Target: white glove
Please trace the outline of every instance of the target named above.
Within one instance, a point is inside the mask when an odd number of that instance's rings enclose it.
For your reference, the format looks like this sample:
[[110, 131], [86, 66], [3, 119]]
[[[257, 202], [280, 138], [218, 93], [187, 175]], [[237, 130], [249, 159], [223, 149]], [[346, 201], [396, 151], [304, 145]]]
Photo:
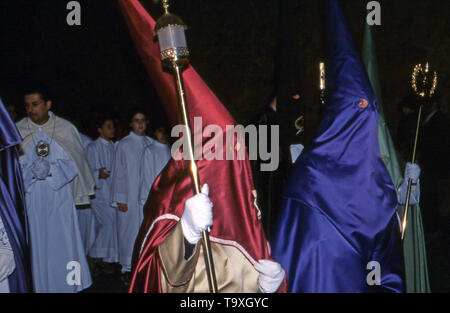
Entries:
[[254, 264], [254, 268], [260, 273], [258, 277], [258, 285], [261, 292], [266, 293], [272, 293], [276, 292], [279, 288], [284, 279], [285, 274], [284, 270], [279, 263], [267, 259], [263, 259], [258, 262]]
[[44, 180], [49, 174], [50, 168], [50, 163], [46, 160], [42, 158], [40, 158], [33, 163], [33, 166], [31, 170], [35, 177], [40, 180]]
[[418, 164], [407, 162], [406, 164], [404, 175], [406, 183], [410, 178], [414, 184], [417, 183], [418, 180], [420, 175], [421, 170]]
[[420, 168], [418, 164], [408, 162], [405, 167], [404, 180], [402, 184], [399, 188], [397, 193], [398, 203], [402, 204], [406, 203], [407, 192], [408, 188], [408, 183], [409, 179], [412, 179], [412, 183], [415, 184], [411, 186], [411, 192], [409, 201], [409, 205], [414, 205], [420, 202], [420, 183], [419, 179], [420, 173]]
[[200, 240], [202, 231], [207, 229], [208, 227], [212, 226], [213, 222], [212, 210], [213, 204], [208, 197], [209, 193], [209, 188], [207, 184], [204, 184], [201, 190], [201, 193], [194, 196], [188, 199], [185, 203], [184, 211], [181, 219], [181, 223], [184, 236], [188, 242], [192, 244], [196, 244]]

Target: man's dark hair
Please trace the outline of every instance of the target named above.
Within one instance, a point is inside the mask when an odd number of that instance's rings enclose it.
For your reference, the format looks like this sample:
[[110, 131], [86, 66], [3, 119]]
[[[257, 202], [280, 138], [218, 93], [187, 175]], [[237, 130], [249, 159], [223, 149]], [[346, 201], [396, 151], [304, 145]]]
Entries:
[[128, 118], [128, 122], [130, 122], [131, 123], [133, 118], [135, 115], [140, 113], [144, 115], [147, 121], [149, 119], [148, 116], [148, 114], [143, 110], [136, 109], [138, 110], [131, 111], [131, 113]]
[[47, 101], [51, 99], [51, 98], [45, 87], [38, 85], [34, 85], [32, 86], [27, 86], [22, 92], [22, 96], [28, 95], [36, 93], [36, 94], [40, 94], [42, 99], [45, 101]]

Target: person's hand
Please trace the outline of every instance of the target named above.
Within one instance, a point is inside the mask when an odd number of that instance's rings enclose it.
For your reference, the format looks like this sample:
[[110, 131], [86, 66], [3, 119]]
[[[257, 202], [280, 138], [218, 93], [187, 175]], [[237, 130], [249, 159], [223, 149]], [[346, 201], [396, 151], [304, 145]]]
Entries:
[[106, 170], [105, 166], [104, 168], [101, 168], [99, 172], [99, 178], [102, 179], [107, 179], [110, 175], [111, 174], [107, 171]]
[[181, 223], [184, 236], [188, 242], [192, 244], [196, 244], [200, 240], [202, 231], [212, 226], [213, 222], [212, 210], [213, 204], [208, 197], [209, 193], [209, 188], [207, 184], [204, 184], [201, 190], [201, 193], [197, 194], [190, 198], [186, 201], [183, 214], [181, 218]]
[[406, 164], [404, 176], [405, 177], [405, 181], [407, 181], [410, 179], [412, 179], [412, 183], [415, 184], [416, 184], [419, 178], [421, 170], [418, 164], [409, 162]]
[[259, 272], [258, 281], [258, 285], [261, 292], [266, 293], [272, 293], [276, 292], [279, 288], [284, 279], [285, 274], [284, 270], [279, 263], [269, 260], [265, 259], [261, 259], [260, 261], [254, 264], [254, 268]]
[[118, 210], [122, 212], [126, 212], [128, 211], [128, 207], [127, 204], [119, 203], [118, 204]]
[[50, 167], [50, 163], [45, 159], [41, 158], [35, 161], [34, 160], [33, 166], [31, 169], [32, 172], [35, 178], [37, 178], [39, 180], [44, 180], [49, 175]]

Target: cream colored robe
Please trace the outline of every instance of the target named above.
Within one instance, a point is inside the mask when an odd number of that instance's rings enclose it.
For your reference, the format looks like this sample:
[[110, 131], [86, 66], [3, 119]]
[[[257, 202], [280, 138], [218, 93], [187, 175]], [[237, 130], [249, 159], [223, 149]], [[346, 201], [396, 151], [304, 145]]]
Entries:
[[[196, 245], [190, 257], [186, 260], [184, 257], [185, 252], [184, 245], [184, 238], [181, 225], [179, 222], [174, 230], [158, 248], [160, 257], [163, 265], [161, 269], [162, 275], [161, 283], [163, 292], [174, 293], [210, 293], [207, 277], [201, 240]], [[218, 291], [222, 293], [255, 293], [259, 292], [257, 280], [259, 274], [248, 259], [235, 247], [211, 242], [211, 246], [216, 276]]]
[[[25, 152], [29, 144], [37, 145], [37, 141], [33, 143], [34, 137], [40, 129], [46, 133], [48, 137], [53, 138], [64, 150], [71, 158], [74, 162], [78, 170], [78, 176], [70, 183], [74, 199], [75, 205], [85, 205], [89, 204], [89, 196], [94, 195], [94, 188], [95, 182], [86, 159], [79, 133], [75, 126], [68, 121], [55, 115], [49, 110], [49, 119], [44, 125], [38, 125], [34, 123], [27, 117], [18, 122], [16, 125], [23, 139], [20, 145], [21, 151], [21, 156]], [[23, 158], [20, 156], [19, 161]]]

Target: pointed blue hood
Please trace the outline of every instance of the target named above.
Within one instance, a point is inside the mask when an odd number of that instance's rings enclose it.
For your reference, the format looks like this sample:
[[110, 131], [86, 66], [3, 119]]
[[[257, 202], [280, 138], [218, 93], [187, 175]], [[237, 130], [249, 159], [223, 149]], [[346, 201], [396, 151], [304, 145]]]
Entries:
[[330, 97], [328, 103], [329, 106], [335, 106], [341, 110], [348, 105], [351, 105], [363, 98], [367, 99], [372, 107], [375, 105], [376, 98], [367, 75], [361, 58], [357, 51], [343, 12], [340, 5], [339, 1], [328, 1], [327, 20], [328, 52], [329, 61], [327, 74], [329, 78], [328, 83]]
[[[371, 228], [370, 234], [375, 235], [383, 230], [373, 223], [373, 219], [388, 221], [394, 215], [397, 206], [396, 193], [388, 173], [382, 161], [378, 143], [377, 124], [378, 118], [376, 100], [361, 59], [357, 52], [338, 0], [328, 0], [328, 6], [328, 82], [328, 96], [324, 116], [318, 129], [318, 134], [310, 149], [297, 160], [291, 180], [285, 194], [286, 196], [301, 199], [309, 204], [326, 212], [336, 222], [352, 222], [352, 226], [363, 225]], [[308, 192], [314, 188], [321, 188], [327, 186], [324, 192]], [[360, 107], [360, 101], [366, 101], [367, 106]]]
[[16, 126], [10, 117], [0, 98], [0, 216], [3, 222], [14, 256], [16, 269], [8, 278], [10, 292], [16, 293], [27, 292], [31, 292], [31, 276], [28, 241], [28, 228], [25, 207], [24, 189], [23, 187], [21, 170], [15, 145], [19, 145], [22, 140]]

